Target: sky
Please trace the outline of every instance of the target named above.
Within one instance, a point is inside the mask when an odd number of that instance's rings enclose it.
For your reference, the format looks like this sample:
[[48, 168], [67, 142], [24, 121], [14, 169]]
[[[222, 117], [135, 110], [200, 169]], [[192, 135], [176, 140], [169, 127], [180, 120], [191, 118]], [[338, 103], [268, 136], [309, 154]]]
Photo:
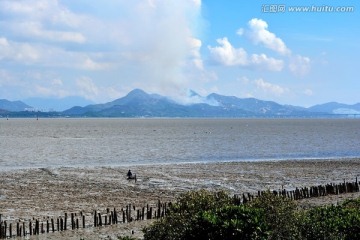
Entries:
[[332, 101], [353, 104], [360, 102], [359, 56], [360, 52], [360, 1], [342, 0], [258, 0], [254, 1], [210, 0], [15, 0], [0, 0], [0, 99], [19, 100], [36, 97], [45, 98], [60, 98], [78, 96], [96, 103], [104, 103], [122, 97], [135, 88], [140, 88], [149, 93], [158, 93], [186, 103], [193, 101], [189, 94], [192, 90], [203, 96], [213, 93], [242, 98], [252, 97], [281, 103], [307, 107]]

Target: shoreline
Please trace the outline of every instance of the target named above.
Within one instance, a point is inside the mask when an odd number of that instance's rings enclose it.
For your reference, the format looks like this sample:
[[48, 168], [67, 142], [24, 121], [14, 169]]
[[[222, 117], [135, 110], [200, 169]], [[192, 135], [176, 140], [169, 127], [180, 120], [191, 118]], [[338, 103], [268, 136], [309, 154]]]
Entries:
[[[126, 180], [126, 173], [130, 167], [112, 167], [104, 166], [44, 168], [34, 168], [0, 172], [1, 187], [0, 192], [0, 206], [2, 219], [22, 219], [56, 217], [65, 213], [84, 211], [90, 217], [94, 210], [105, 211], [107, 207], [120, 209], [131, 203], [139, 207], [148, 204], [156, 204], [157, 200], [166, 201], [174, 201], [179, 194], [193, 190], [206, 189], [211, 191], [226, 190], [229, 194], [256, 193], [260, 190], [278, 190], [283, 188], [290, 190], [296, 187], [307, 187], [332, 183], [340, 183], [344, 181], [355, 181], [356, 177], [360, 178], [360, 158], [353, 158], [349, 159], [329, 159], [262, 161], [237, 162], [195, 163], [181, 163], [162, 165], [131, 165], [132, 173], [137, 175], [137, 182]], [[360, 197], [359, 193], [354, 194], [334, 195], [325, 197], [305, 199], [298, 202], [307, 206], [335, 203], [349, 198]], [[110, 230], [109, 234], [128, 233], [133, 230], [141, 237], [140, 225], [144, 223], [138, 225], [119, 224], [118, 227], [104, 228]], [[79, 231], [87, 239], [112, 239], [98, 236], [93, 238], [89, 237], [103, 230], [95, 229], [91, 230]], [[44, 239], [50, 239], [51, 235], [59, 237], [59, 234], [44, 234]], [[68, 233], [64, 239], [70, 239]]]
[[76, 165], [69, 165], [47, 166], [39, 166], [11, 167], [7, 167], [0, 169], [0, 174], [6, 172], [18, 171], [32, 169], [49, 169], [72, 168], [86, 169], [89, 168], [101, 168], [105, 167], [110, 168], [127, 168], [153, 166], [165, 166], [188, 165], [195, 164], [193, 165], [210, 164], [243, 163], [256, 163], [279, 162], [283, 162], [314, 161], [353, 161], [360, 160], [360, 156], [343, 156], [335, 157], [321, 157], [287, 158], [265, 158], [249, 159], [221, 160], [195, 161], [173, 162], [161, 162], [137, 163], [115, 164], [93, 164], [89, 166], [83, 165], [82, 164]]

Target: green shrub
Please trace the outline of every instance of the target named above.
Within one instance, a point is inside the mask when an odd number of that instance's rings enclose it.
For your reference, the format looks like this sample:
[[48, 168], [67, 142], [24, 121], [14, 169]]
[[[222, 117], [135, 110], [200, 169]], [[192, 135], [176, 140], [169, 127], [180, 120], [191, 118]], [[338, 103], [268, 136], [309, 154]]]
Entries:
[[205, 221], [203, 215], [205, 211], [221, 208], [230, 204], [232, 204], [233, 199], [229, 195], [222, 191], [213, 193], [205, 190], [200, 190], [186, 193], [181, 195], [174, 204], [169, 207], [168, 214], [166, 217], [156, 222], [152, 225], [150, 227], [144, 228], [144, 238], [148, 240], [171, 239], [201, 239], [201, 236], [207, 235], [208, 230], [208, 225]]
[[226, 193], [222, 191], [213, 193], [205, 190], [199, 190], [201, 191], [189, 192], [180, 196], [175, 204], [170, 207], [168, 215], [163, 219], [144, 229], [144, 238], [147, 240], [156, 240], [184, 239], [188, 240], [195, 239], [199, 240], [220, 239], [264, 239], [267, 234], [267, 227], [264, 220], [264, 215], [261, 209], [257, 209], [244, 205], [238, 206], [234, 205], [234, 199]]
[[264, 212], [264, 216], [266, 224], [270, 227], [271, 231], [270, 231], [268, 239], [299, 239], [299, 232], [296, 224], [297, 222], [297, 207], [295, 201], [285, 197], [277, 195], [275, 195], [269, 191], [267, 191], [258, 198], [248, 204], [252, 207], [260, 209]]
[[246, 205], [242, 205], [238, 206], [227, 206], [217, 210], [213, 211], [207, 211], [203, 213], [204, 221], [208, 226], [208, 234], [207, 239], [225, 239], [229, 240], [242, 239], [267, 239], [268, 235], [268, 226], [266, 225], [265, 216], [264, 212], [260, 209], [252, 208]]
[[350, 201], [342, 205], [336, 206], [332, 205], [323, 207], [316, 207], [308, 210], [303, 213], [302, 221], [299, 221], [299, 227], [301, 231], [302, 236], [307, 239], [360, 239], [360, 213], [358, 208], [350, 207]]
[[280, 196], [276, 196], [269, 191], [253, 201], [243, 205], [237, 205], [233, 198], [224, 192], [212, 192], [201, 190], [200, 191], [190, 192], [182, 195], [177, 199], [176, 203], [169, 207], [168, 213], [166, 217], [155, 222], [148, 227], [144, 228], [144, 240], [198, 240], [225, 239], [229, 240], [238, 239], [360, 239], [360, 199], [345, 201], [344, 204], [338, 206], [316, 207], [306, 210], [298, 210], [295, 202], [287, 198]]

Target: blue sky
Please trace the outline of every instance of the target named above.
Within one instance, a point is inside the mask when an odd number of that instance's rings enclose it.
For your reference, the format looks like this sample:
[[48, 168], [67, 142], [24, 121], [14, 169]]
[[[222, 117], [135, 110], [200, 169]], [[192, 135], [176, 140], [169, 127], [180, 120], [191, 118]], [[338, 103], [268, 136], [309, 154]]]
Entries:
[[97, 103], [107, 102], [123, 96], [134, 88], [140, 88], [150, 93], [157, 93], [171, 97], [182, 102], [195, 101], [188, 94], [190, 89], [204, 96], [213, 92], [242, 98], [251, 97], [287, 104], [306, 106], [333, 101], [352, 104], [360, 102], [360, 84], [358, 76], [360, 65], [358, 58], [360, 51], [360, 4], [356, 1], [288, 0], [226, 1], [204, 0], [76, 0], [0, 0], [0, 98], [19, 100], [35, 97], [52, 98], [62, 98], [70, 96], [79, 96]]

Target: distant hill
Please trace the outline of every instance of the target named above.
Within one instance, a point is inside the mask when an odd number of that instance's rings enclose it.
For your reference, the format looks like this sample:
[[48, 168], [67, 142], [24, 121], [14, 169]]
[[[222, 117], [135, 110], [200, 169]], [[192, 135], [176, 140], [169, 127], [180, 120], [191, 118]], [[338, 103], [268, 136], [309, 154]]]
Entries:
[[21, 101], [11, 101], [4, 99], [0, 99], [0, 108], [1, 110], [5, 110], [11, 112], [17, 112], [24, 111], [28, 108], [32, 108], [32, 107], [28, 105]]
[[35, 110], [46, 111], [56, 111], [60, 112], [68, 109], [74, 106], [86, 106], [94, 103], [90, 101], [81, 97], [73, 96], [68, 96], [70, 97], [58, 98], [30, 98], [21, 100], [27, 104], [31, 105]]
[[335, 102], [331, 102], [329, 103], [328, 103], [317, 105], [314, 106], [309, 108], [309, 111], [314, 112], [321, 112], [331, 114], [360, 114], [360, 103], [358, 103], [353, 105], [349, 105]]
[[257, 115], [289, 115], [308, 114], [307, 110], [304, 108], [287, 105], [281, 105], [275, 102], [271, 101], [265, 101], [253, 98], [245, 98], [243, 99], [232, 96], [224, 96], [214, 93], [207, 96], [207, 100], [214, 100], [218, 102], [220, 107], [221, 106], [228, 109], [237, 109], [245, 111], [250, 112]]
[[252, 98], [242, 99], [235, 97], [224, 96], [216, 94], [211, 94], [206, 97], [202, 97], [196, 93], [192, 91], [191, 96], [199, 99], [203, 99], [204, 103], [198, 103], [184, 105], [176, 102], [166, 97], [155, 94], [149, 94], [139, 89], [135, 89], [127, 94], [126, 96], [105, 104], [101, 104], [89, 105], [85, 107], [74, 107], [62, 113], [70, 116], [81, 116], [85, 115], [91, 117], [245, 117], [268, 116], [290, 116], [288, 115], [300, 116], [309, 115], [309, 112], [304, 108], [282, 105], [269, 101], [264, 101]]
[[[86, 100], [79, 98], [71, 98], [49, 101], [48, 106], [66, 106], [65, 103], [72, 106], [66, 110], [54, 112], [47, 112], [40, 109], [36, 110], [35, 116], [48, 117], [128, 117], [132, 118], [149, 117], [167, 117], [190, 118], [194, 117], [201, 118], [211, 118], [222, 117], [226, 118], [247, 117], [261, 117], [265, 118], [282, 117], [333, 117], [345, 115], [360, 114], [360, 103], [352, 105], [331, 102], [307, 108], [289, 105], [284, 105], [271, 101], [266, 101], [253, 98], [240, 98], [233, 96], [226, 96], [213, 93], [207, 96], [202, 96], [193, 91], [189, 91], [189, 98], [186, 104], [177, 102], [167, 97], [156, 94], [149, 94], [140, 89], [134, 89], [125, 96], [110, 102], [99, 104], [89, 104]], [[17, 117], [34, 117], [34, 112], [23, 110], [33, 108], [28, 105], [20, 101], [12, 102], [5, 100], [0, 100], [0, 112], [2, 116], [7, 115]], [[33, 106], [37, 107], [36, 102], [43, 103], [43, 100], [35, 99], [29, 99]]]

